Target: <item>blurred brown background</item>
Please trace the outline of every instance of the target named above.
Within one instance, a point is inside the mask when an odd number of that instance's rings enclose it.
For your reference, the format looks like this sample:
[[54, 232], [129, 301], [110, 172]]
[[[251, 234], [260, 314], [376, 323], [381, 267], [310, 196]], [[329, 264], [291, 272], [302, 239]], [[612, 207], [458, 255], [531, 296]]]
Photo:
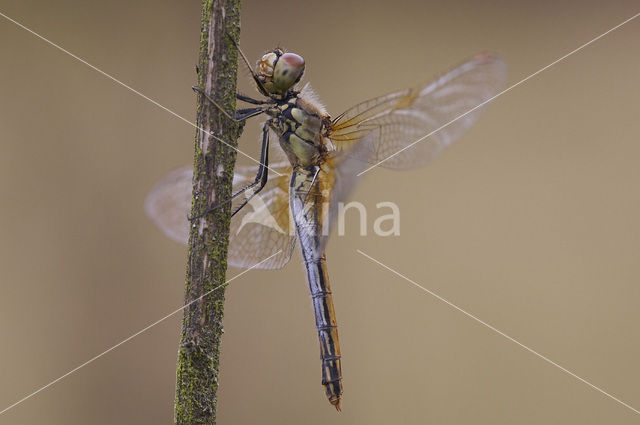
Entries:
[[[428, 168], [399, 172], [378, 169], [368, 174], [353, 196], [370, 208], [370, 230], [378, 202], [395, 201], [401, 208], [401, 237], [360, 237], [355, 219], [348, 235], [331, 241], [328, 256], [344, 358], [344, 411], [338, 415], [324, 398], [310, 300], [298, 254], [283, 271], [253, 271], [234, 281], [228, 289], [219, 404], [219, 424], [638, 424], [638, 415], [357, 254], [360, 249], [624, 401], [640, 409], [640, 344], [637, 327], [640, 317], [640, 195], [639, 190], [640, 20], [636, 20], [497, 99], [464, 138]], [[0, 410], [182, 305], [186, 249], [165, 238], [144, 214], [142, 201], [154, 182], [173, 168], [191, 162], [195, 129], [0, 17], [0, 342]], [[366, 98], [427, 80], [480, 50], [496, 51], [509, 63], [509, 81], [513, 84], [638, 12], [636, 1], [501, 2], [491, 1], [412, 2], [399, 0], [370, 2], [244, 2], [242, 13], [242, 47], [251, 60], [279, 44], [306, 57], [307, 76], [333, 115]], [[200, 2], [0, 1], [1, 11], [185, 117], [193, 120], [200, 11]], [[172, 424], [176, 354], [182, 314], [169, 319], [0, 416], [0, 424]], [[240, 148], [257, 156], [258, 120], [247, 127]], [[245, 71], [240, 84], [244, 92], [254, 94]]]

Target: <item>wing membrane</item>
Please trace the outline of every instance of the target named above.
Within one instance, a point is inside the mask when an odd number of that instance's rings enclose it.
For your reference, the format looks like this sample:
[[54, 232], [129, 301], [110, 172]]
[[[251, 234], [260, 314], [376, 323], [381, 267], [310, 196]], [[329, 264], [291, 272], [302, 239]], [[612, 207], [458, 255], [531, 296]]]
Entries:
[[[272, 172], [264, 189], [232, 218], [230, 231], [229, 264], [235, 267], [248, 268], [253, 266], [279, 251], [280, 253], [257, 267], [261, 269], [278, 269], [282, 267], [290, 260], [295, 242], [295, 232], [290, 222], [289, 203], [289, 181], [291, 174], [291, 166], [289, 161], [269, 166], [283, 175], [277, 176]], [[254, 179], [255, 175], [247, 174], [248, 169], [244, 167], [234, 175], [234, 187], [239, 173], [244, 173], [242, 182], [238, 178], [238, 184], [241, 188]], [[255, 173], [255, 167], [250, 167], [251, 173]]]
[[[288, 162], [269, 165], [282, 176], [271, 173], [264, 189], [249, 202], [231, 221], [228, 261], [229, 265], [241, 268], [252, 267], [280, 250], [280, 253], [256, 267], [260, 269], [277, 269], [283, 267], [290, 259], [295, 241], [294, 233], [290, 231], [289, 214], [288, 189], [291, 168]], [[145, 201], [145, 211], [159, 228], [170, 238], [180, 243], [187, 244], [189, 235], [189, 223], [186, 216], [190, 213], [193, 169], [189, 165], [173, 171], [155, 185]], [[247, 186], [255, 177], [256, 167], [238, 166], [234, 176], [234, 190]]]
[[318, 188], [321, 195], [321, 200], [323, 207], [323, 214], [320, 219], [321, 223], [322, 234], [320, 240], [320, 252], [323, 252], [326, 247], [329, 235], [335, 223], [338, 216], [340, 203], [346, 201], [358, 180], [357, 174], [364, 169], [365, 163], [355, 158], [359, 152], [361, 145], [353, 147], [355, 148], [349, 152], [355, 155], [345, 155], [328, 159], [322, 166], [319, 172], [318, 178], [319, 182]]
[[330, 137], [336, 145], [339, 152], [368, 163], [377, 163], [385, 159], [380, 165], [387, 168], [404, 169], [427, 164], [475, 122], [482, 108], [476, 109], [425, 139], [400, 152], [404, 148], [467, 112], [498, 93], [506, 78], [506, 65], [497, 57], [488, 53], [481, 53], [428, 84], [378, 97], [361, 103], [341, 114], [332, 121]]
[[189, 223], [187, 219], [191, 208], [192, 186], [193, 168], [190, 166], [183, 166], [172, 171], [155, 184], [145, 200], [145, 212], [162, 231], [166, 236], [175, 241], [187, 245], [189, 236]]

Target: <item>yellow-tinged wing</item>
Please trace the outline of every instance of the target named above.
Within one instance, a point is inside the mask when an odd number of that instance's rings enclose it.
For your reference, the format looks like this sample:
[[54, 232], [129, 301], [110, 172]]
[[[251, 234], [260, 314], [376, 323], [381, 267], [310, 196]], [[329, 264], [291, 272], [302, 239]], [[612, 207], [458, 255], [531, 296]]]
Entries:
[[338, 149], [338, 157], [341, 153], [373, 165], [384, 160], [379, 166], [396, 169], [404, 169], [427, 164], [475, 122], [482, 108], [476, 109], [407, 149], [413, 143], [483, 103], [499, 92], [506, 79], [506, 66], [500, 58], [488, 53], [481, 53], [428, 84], [378, 97], [361, 103], [339, 115], [332, 122], [329, 136]]
[[[282, 175], [270, 173], [267, 183], [263, 190], [249, 201], [231, 220], [229, 254], [229, 264], [235, 267], [246, 268], [252, 267], [266, 258], [279, 251], [281, 252], [256, 268], [263, 269], [278, 269], [282, 267], [290, 260], [295, 243], [295, 230], [290, 222], [289, 203], [289, 184], [292, 170], [289, 161], [277, 163], [269, 166]], [[255, 178], [255, 167], [241, 167], [234, 176], [234, 187], [239, 173], [244, 173], [244, 180], [239, 182], [239, 186], [243, 187]]]
[[[255, 268], [262, 269], [277, 269], [283, 267], [290, 259], [295, 242], [295, 234], [291, 229], [289, 217], [289, 198], [288, 191], [291, 167], [287, 161], [269, 165], [272, 169], [278, 172], [281, 176], [271, 172], [266, 187], [235, 215], [231, 222], [228, 261], [229, 265], [241, 268], [250, 268], [279, 251], [281, 252]], [[184, 244], [188, 243], [189, 231], [189, 223], [187, 219], [191, 206], [192, 176], [192, 167], [187, 166], [174, 170], [156, 184], [146, 199], [145, 210], [157, 226], [171, 239]], [[238, 166], [234, 176], [234, 190], [240, 189], [255, 180], [256, 166]]]
[[340, 203], [346, 200], [358, 180], [357, 173], [362, 171], [363, 162], [354, 159], [349, 156], [345, 155], [339, 157], [327, 158], [326, 162], [321, 165], [317, 178], [318, 182], [317, 186], [319, 195], [316, 202], [322, 205], [322, 214], [319, 218], [322, 231], [320, 238], [319, 251], [324, 252], [328, 239], [330, 233], [338, 217]]

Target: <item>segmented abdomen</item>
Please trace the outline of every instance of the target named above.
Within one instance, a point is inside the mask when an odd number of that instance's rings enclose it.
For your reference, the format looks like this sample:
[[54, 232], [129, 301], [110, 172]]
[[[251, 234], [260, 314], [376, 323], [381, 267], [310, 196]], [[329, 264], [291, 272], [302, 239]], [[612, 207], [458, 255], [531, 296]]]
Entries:
[[322, 364], [322, 383], [325, 387], [326, 393], [330, 403], [340, 410], [342, 391], [340, 356], [340, 350], [335, 315], [324, 253], [320, 248], [320, 244], [322, 228], [323, 198], [322, 194], [318, 192], [318, 184], [317, 177], [319, 166], [299, 167], [294, 169], [290, 187], [290, 203], [295, 224], [307, 273], [307, 278], [311, 295], [319, 341]]

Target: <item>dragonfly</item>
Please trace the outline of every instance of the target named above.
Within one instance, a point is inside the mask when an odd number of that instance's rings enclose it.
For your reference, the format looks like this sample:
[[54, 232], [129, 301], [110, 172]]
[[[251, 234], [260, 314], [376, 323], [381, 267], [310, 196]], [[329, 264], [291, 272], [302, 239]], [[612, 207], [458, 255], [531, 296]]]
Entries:
[[[329, 402], [340, 412], [343, 393], [340, 345], [325, 252], [328, 237], [336, 218], [339, 204], [347, 199], [361, 172], [372, 164], [391, 169], [406, 169], [426, 165], [475, 122], [484, 104], [497, 94], [506, 81], [506, 65], [498, 56], [490, 53], [480, 53], [427, 83], [364, 101], [334, 117], [330, 116], [309, 84], [300, 84], [306, 65], [301, 55], [278, 48], [263, 55], [252, 70], [246, 57], [242, 56], [263, 99], [237, 94], [237, 98], [254, 106], [238, 110], [233, 116], [221, 110], [229, 118], [240, 120], [263, 114], [267, 117], [262, 129], [260, 165], [256, 174], [255, 167], [237, 166], [234, 176], [233, 212], [228, 253], [228, 265], [240, 268], [279, 269], [290, 261], [296, 240], [300, 247], [313, 307], [322, 363], [322, 382]], [[175, 240], [187, 244], [189, 231], [188, 213], [191, 205], [192, 167], [186, 166], [173, 171], [154, 186], [145, 203], [147, 214], [166, 235]], [[203, 91], [198, 92], [217, 106]], [[269, 143], [276, 138], [279, 144]]]

